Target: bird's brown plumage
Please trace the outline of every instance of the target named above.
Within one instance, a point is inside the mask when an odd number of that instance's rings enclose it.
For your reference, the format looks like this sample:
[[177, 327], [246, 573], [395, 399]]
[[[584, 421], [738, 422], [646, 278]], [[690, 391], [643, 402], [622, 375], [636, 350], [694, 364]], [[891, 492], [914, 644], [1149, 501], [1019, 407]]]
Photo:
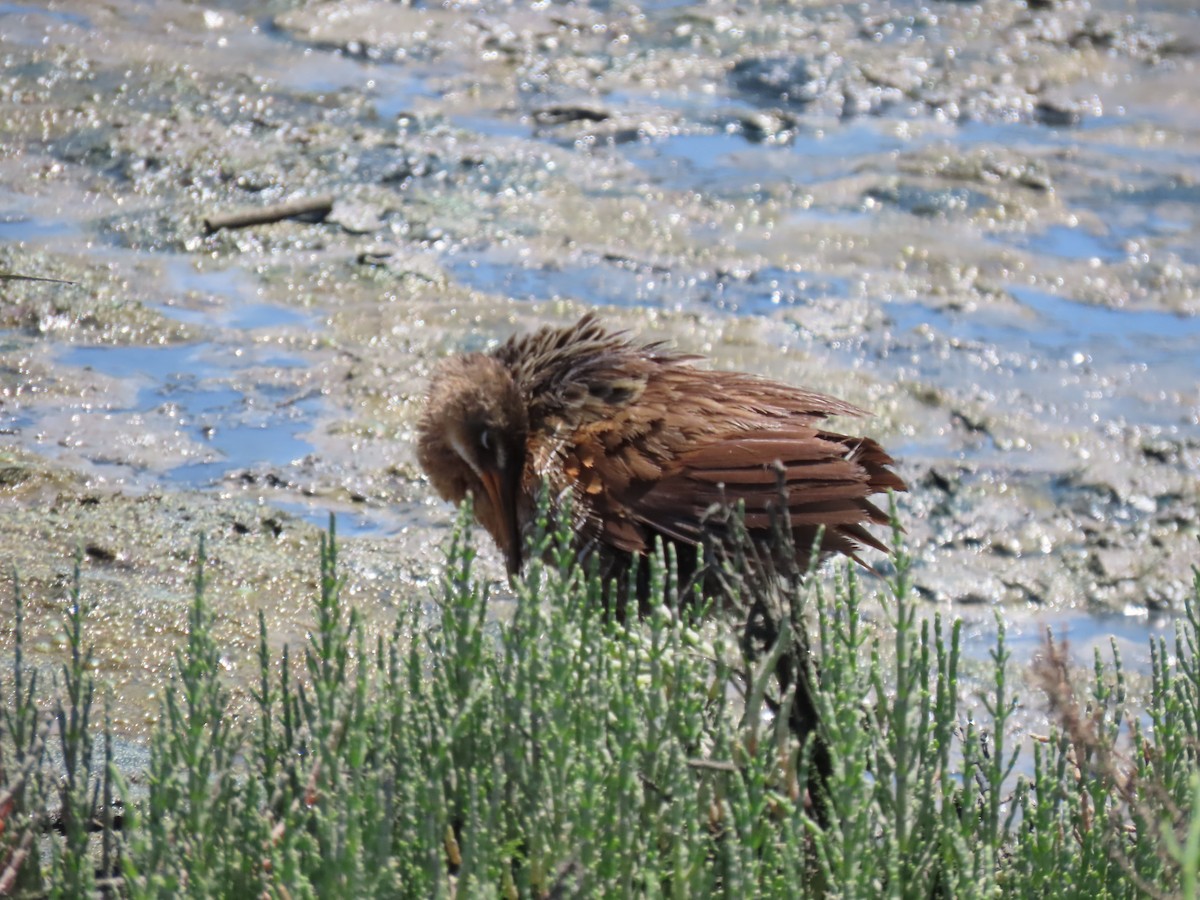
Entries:
[[553, 498], [570, 498], [578, 551], [599, 554], [603, 573], [613, 577], [654, 549], [656, 537], [675, 544], [685, 575], [699, 566], [698, 548], [711, 534], [710, 513], [715, 506], [744, 504], [746, 528], [752, 537], [766, 543], [785, 496], [796, 553], [806, 558], [819, 528], [824, 527], [821, 550], [853, 556], [864, 546], [887, 551], [866, 526], [889, 521], [869, 497], [887, 490], [905, 491], [905, 484], [892, 470], [893, 460], [874, 440], [826, 430], [823, 420], [833, 415], [862, 416], [862, 411], [837, 399], [748, 374], [696, 369], [692, 357], [672, 352], [657, 344], [637, 345], [622, 333], [609, 332], [591, 313], [569, 328], [546, 327], [526, 337], [514, 337], [491, 353], [458, 355], [443, 362], [435, 372], [419, 429], [418, 459], [440, 496], [455, 503], [472, 493], [477, 517], [499, 545], [513, 574], [522, 566], [522, 538], [533, 523], [538, 492], [544, 479]]

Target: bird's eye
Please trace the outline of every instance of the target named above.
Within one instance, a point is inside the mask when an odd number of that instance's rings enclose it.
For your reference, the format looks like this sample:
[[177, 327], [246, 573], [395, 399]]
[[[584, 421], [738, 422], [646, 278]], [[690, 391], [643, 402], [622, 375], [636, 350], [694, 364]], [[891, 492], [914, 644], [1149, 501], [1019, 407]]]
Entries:
[[481, 448], [486, 452], [491, 450], [492, 444], [492, 437], [490, 429], [485, 428], [480, 432], [478, 440]]

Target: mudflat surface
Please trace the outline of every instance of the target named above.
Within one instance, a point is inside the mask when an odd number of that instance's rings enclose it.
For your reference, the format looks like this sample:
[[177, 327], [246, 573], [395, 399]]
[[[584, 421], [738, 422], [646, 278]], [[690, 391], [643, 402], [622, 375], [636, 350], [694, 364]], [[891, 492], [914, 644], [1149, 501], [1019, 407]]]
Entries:
[[[838, 395], [877, 414], [864, 428], [894, 452], [913, 492], [902, 499], [918, 589], [931, 608], [968, 617], [981, 655], [1000, 609], [1020, 649], [1035, 644], [1045, 623], [1076, 636], [1078, 650], [1115, 638], [1134, 660], [1179, 608], [1200, 555], [1200, 90], [1200, 18], [1187, 0], [1011, 2], [448, 4], [57, 0], [0, 5], [0, 271], [76, 282], [0, 281], [0, 609], [11, 610], [14, 569], [20, 576], [33, 662], [54, 664], [77, 552], [99, 671], [111, 686], [118, 728], [135, 736], [147, 726], [186, 622], [198, 533], [207, 535], [211, 600], [232, 677], [253, 677], [260, 608], [276, 645], [302, 643], [317, 575], [317, 541], [330, 511], [337, 514], [348, 597], [382, 630], [414, 599], [428, 598], [452, 512], [434, 498], [415, 465], [411, 439], [426, 377], [438, 357], [596, 308], [633, 333], [707, 355], [714, 366], [749, 370]], [[334, 202], [327, 218], [207, 232], [205, 217], [323, 194]]]

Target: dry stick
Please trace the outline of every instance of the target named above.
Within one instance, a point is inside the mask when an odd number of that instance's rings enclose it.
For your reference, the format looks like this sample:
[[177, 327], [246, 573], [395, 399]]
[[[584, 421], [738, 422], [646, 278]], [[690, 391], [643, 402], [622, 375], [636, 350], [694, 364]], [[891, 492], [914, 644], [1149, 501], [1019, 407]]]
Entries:
[[[1050, 712], [1065, 735], [1074, 753], [1078, 779], [1082, 780], [1085, 767], [1114, 786], [1117, 797], [1125, 804], [1127, 814], [1137, 810], [1148, 822], [1164, 809], [1176, 823], [1186, 823], [1186, 817], [1174, 803], [1169, 792], [1158, 778], [1139, 779], [1136, 768], [1126, 758], [1127, 768], [1123, 773], [1116, 750], [1096, 728], [1102, 717], [1100, 708], [1088, 715], [1081, 708], [1070, 679], [1069, 660], [1064, 641], [1056, 641], [1047, 633], [1040, 657], [1035, 659], [1033, 670], [1035, 680], [1047, 697]], [[1136, 870], [1127, 850], [1127, 834], [1121, 829], [1129, 827], [1129, 823], [1114, 822], [1111, 818], [1106, 821], [1105, 849], [1111, 859], [1126, 873], [1141, 892], [1155, 900], [1174, 896], [1150, 883]], [[1160, 842], [1154, 849], [1165, 866], [1171, 866], [1172, 861]]]
[[0, 273], [0, 280], [18, 280], [59, 284], [76, 285], [78, 282], [64, 279], [8, 273]]
[[206, 233], [211, 234], [222, 229], [241, 228], [261, 224], [266, 224], [292, 218], [312, 216], [319, 221], [329, 214], [333, 205], [333, 197], [328, 194], [315, 197], [300, 198], [259, 208], [206, 216], [203, 222]]

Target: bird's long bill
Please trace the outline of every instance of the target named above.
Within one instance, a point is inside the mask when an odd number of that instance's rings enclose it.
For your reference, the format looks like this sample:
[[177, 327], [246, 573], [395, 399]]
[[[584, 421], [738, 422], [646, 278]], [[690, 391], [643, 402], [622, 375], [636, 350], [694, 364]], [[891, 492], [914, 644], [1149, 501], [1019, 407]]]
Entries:
[[505, 557], [507, 569], [510, 576], [516, 575], [520, 570], [522, 563], [522, 542], [517, 517], [517, 493], [519, 474], [511, 474], [505, 469], [492, 469], [481, 472], [481, 479], [493, 510], [494, 520], [493, 527], [489, 529]]

